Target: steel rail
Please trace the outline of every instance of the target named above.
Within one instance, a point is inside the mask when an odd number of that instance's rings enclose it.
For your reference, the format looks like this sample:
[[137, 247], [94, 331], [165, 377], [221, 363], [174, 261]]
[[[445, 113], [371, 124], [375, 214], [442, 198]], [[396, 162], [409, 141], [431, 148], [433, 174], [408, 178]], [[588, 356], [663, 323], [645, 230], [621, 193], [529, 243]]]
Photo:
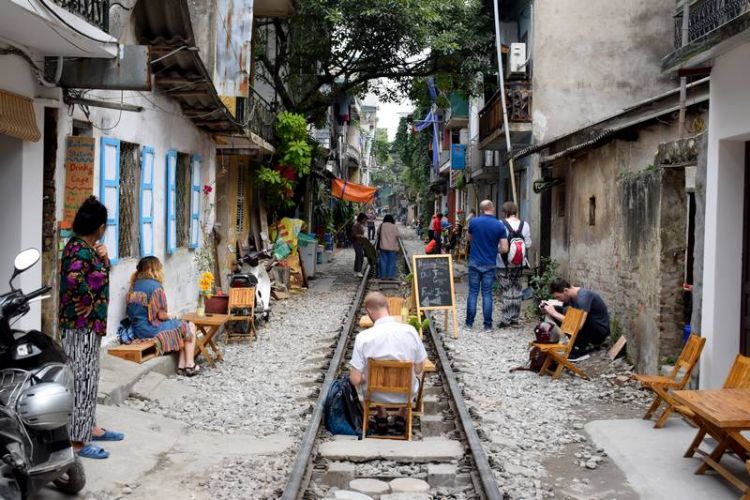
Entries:
[[[435, 327], [432, 316], [430, 314], [429, 331], [438, 359], [437, 365], [441, 368], [448, 389], [449, 395], [455, 405], [463, 432], [465, 436], [477, 470], [485, 498], [489, 500], [502, 500], [503, 496], [498, 487], [491, 468], [468, 410], [443, 344]], [[401, 240], [399, 239], [402, 252], [407, 262], [407, 269], [412, 272], [410, 257]]]
[[349, 310], [340, 334], [334, 354], [331, 360], [309, 424], [305, 432], [288, 481], [281, 498], [283, 500], [296, 500], [302, 498], [305, 490], [302, 486], [307, 484], [309, 467], [315, 442], [322, 423], [325, 399], [340, 366], [349, 338], [354, 326], [369, 279], [370, 267], [368, 263], [364, 270], [364, 276], [358, 287], [353, 303]]

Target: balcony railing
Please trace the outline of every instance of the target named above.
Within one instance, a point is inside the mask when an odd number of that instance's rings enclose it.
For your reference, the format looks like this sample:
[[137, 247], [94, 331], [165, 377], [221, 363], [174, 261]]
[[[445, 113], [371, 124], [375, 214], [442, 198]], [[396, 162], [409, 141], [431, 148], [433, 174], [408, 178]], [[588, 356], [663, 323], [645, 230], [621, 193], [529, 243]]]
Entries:
[[[699, 0], [691, 3], [689, 9], [688, 43], [694, 42], [714, 30], [726, 24], [745, 13], [750, 11], [750, 0]], [[675, 48], [682, 47], [682, 31], [683, 13], [680, 7], [675, 19]]]
[[106, 32], [109, 30], [109, 12], [110, 0], [54, 0], [56, 3], [70, 12], [77, 15]]
[[237, 99], [237, 120], [247, 124], [246, 128], [256, 134], [269, 143], [273, 142], [274, 136], [274, 126], [275, 114], [271, 105], [253, 89], [250, 97]]
[[[508, 110], [508, 118], [510, 122], [530, 122], [532, 119], [532, 91], [530, 87], [530, 82], [524, 80], [507, 82], [506, 90], [506, 99]], [[479, 113], [479, 138], [480, 142], [487, 138], [497, 130], [502, 129], [503, 123], [503, 119], [502, 102], [500, 96], [500, 91], [497, 91]]]

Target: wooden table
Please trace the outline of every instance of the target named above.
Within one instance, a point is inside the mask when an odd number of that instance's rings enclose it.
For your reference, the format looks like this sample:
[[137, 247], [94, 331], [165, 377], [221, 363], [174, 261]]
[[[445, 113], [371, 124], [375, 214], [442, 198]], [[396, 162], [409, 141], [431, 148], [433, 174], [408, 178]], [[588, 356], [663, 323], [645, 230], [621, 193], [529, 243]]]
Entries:
[[702, 474], [709, 468], [713, 469], [743, 493], [745, 499], [750, 499], [750, 487], [719, 463], [727, 449], [733, 451], [744, 461], [750, 457], [750, 442], [740, 432], [750, 430], [750, 389], [717, 389], [719, 390], [676, 391], [672, 394], [677, 402], [686, 406], [695, 413], [695, 418], [698, 424], [704, 426], [718, 440], [718, 444], [712, 452], [708, 453], [700, 449], [695, 450], [703, 456], [703, 464], [696, 470], [696, 474]]
[[[369, 328], [375, 325], [367, 314], [360, 317], [359, 324], [359, 328]], [[402, 323], [402, 317], [399, 315], [395, 316], [389, 316], [399, 323]]]
[[230, 316], [222, 314], [207, 314], [204, 316], [200, 316], [196, 313], [186, 313], [181, 319], [195, 324], [198, 331], [203, 334], [200, 336], [196, 335], [196, 350], [195, 357], [201, 354], [205, 356], [211, 368], [215, 366], [214, 360], [211, 355], [208, 348], [210, 345], [216, 359], [223, 362], [223, 357], [217, 345], [214, 340], [214, 337], [219, 330], [227, 321]]

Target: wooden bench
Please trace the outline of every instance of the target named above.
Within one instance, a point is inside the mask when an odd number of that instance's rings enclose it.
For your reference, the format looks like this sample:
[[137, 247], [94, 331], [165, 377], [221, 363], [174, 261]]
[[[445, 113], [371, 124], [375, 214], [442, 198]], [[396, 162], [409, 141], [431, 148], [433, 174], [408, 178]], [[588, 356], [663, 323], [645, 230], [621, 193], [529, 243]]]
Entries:
[[158, 356], [155, 340], [141, 340], [126, 345], [124, 344], [109, 348], [108, 353], [113, 356], [117, 357], [140, 364]]

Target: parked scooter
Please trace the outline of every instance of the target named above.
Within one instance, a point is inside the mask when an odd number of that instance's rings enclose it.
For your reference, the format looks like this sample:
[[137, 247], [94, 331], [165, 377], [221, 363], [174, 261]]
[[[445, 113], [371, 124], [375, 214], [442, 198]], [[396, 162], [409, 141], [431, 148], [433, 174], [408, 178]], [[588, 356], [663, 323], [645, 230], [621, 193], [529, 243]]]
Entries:
[[[268, 251], [256, 251], [242, 257], [238, 244], [235, 249], [236, 257], [234, 273], [230, 274], [229, 279], [229, 288], [242, 287], [256, 287], [256, 295], [255, 314], [257, 320], [263, 320], [267, 322], [270, 318], [271, 308], [271, 280], [267, 270], [274, 264], [273, 258]], [[270, 259], [271, 263], [267, 263]]]
[[51, 481], [64, 493], [75, 494], [85, 487], [85, 471], [71, 445], [67, 428], [73, 409], [73, 372], [67, 364], [67, 357], [56, 343], [42, 332], [13, 330], [12, 325], [16, 320], [29, 312], [31, 303], [46, 298], [50, 288], [46, 286], [27, 294], [12, 285], [16, 276], [32, 267], [40, 258], [39, 250], [29, 249], [19, 253], [15, 260], [15, 269], [10, 281], [11, 291], [0, 296], [0, 388], [0, 499], [24, 499], [33, 496]]

